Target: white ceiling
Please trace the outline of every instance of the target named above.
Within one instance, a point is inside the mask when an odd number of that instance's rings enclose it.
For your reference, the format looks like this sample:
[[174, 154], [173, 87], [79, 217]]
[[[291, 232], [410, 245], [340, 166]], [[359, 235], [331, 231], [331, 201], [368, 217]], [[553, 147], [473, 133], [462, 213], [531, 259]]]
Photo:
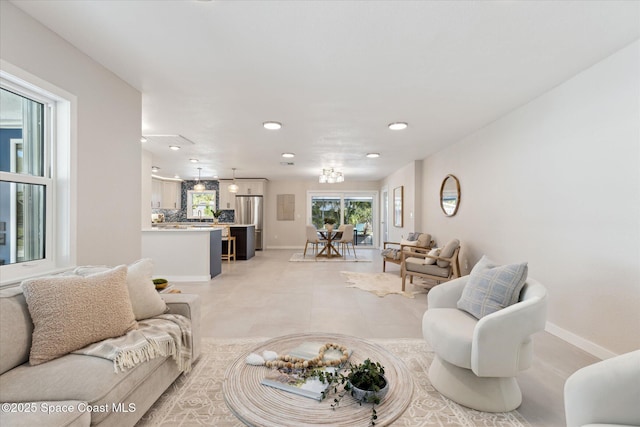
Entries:
[[[194, 179], [197, 166], [187, 160], [198, 157], [203, 177], [231, 177], [231, 167], [237, 168], [236, 176], [276, 179], [316, 179], [322, 167], [335, 167], [344, 171], [347, 180], [379, 180], [413, 160], [421, 159], [473, 132], [531, 100], [640, 37], [640, 3], [636, 1], [204, 1], [189, 0], [130, 1], [43, 1], [19, 0], [15, 4], [142, 92], [143, 110], [142, 135], [181, 135], [154, 139], [144, 147], [153, 153], [153, 164], [162, 168], [159, 175]], [[265, 120], [278, 120], [285, 126], [277, 132], [261, 128]], [[295, 152], [294, 166], [280, 166], [282, 152]], [[403, 131], [389, 131], [388, 123], [406, 120], [410, 127]], [[188, 140], [177, 153], [169, 150], [167, 139]], [[380, 159], [365, 159], [367, 152], [380, 152]]]

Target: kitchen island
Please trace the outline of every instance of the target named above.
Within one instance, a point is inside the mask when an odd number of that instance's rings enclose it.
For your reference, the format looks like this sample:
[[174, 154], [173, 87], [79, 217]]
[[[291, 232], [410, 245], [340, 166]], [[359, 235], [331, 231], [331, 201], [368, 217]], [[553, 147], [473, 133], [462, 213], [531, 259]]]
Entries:
[[198, 227], [177, 226], [173, 227], [156, 227], [142, 230], [142, 257], [154, 259], [154, 277], [163, 277], [170, 281], [182, 282], [187, 281], [208, 281], [221, 273], [222, 233], [221, 228], [207, 227]]
[[[220, 226], [225, 225], [229, 225], [232, 236], [236, 237], [236, 260], [248, 260], [255, 256], [255, 225], [233, 224], [219, 224]], [[225, 241], [223, 243], [223, 251], [226, 251]]]

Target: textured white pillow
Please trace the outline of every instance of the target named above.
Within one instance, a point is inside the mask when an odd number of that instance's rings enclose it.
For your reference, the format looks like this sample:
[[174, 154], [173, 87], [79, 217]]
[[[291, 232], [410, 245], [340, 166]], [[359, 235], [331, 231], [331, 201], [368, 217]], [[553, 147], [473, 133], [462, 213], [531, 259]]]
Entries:
[[417, 246], [418, 242], [417, 240], [410, 241], [410, 240], [401, 239], [401, 245], [408, 246]]
[[162, 314], [167, 311], [167, 307], [164, 301], [156, 290], [152, 280], [153, 266], [153, 260], [149, 258], [145, 258], [128, 265], [127, 283], [134, 314], [137, 320], [142, 320]]
[[110, 270], [86, 276], [52, 276], [26, 280], [21, 285], [34, 326], [29, 361], [31, 365], [38, 365], [107, 338], [117, 337], [137, 328], [128, 293], [126, 281], [127, 267], [123, 265]]
[[[153, 260], [149, 258], [145, 258], [137, 261], [128, 266], [127, 279], [127, 284], [132, 305], [136, 320], [142, 320], [162, 314], [167, 311], [167, 306], [156, 290], [152, 280], [153, 266]], [[111, 268], [104, 266], [81, 266], [74, 269], [72, 273], [83, 277], [101, 272], [107, 271]]]
[[[440, 252], [440, 248], [432, 248], [428, 253], [429, 256], [439, 256]], [[425, 258], [423, 264], [426, 265], [430, 265], [435, 264], [437, 260], [433, 258]]]

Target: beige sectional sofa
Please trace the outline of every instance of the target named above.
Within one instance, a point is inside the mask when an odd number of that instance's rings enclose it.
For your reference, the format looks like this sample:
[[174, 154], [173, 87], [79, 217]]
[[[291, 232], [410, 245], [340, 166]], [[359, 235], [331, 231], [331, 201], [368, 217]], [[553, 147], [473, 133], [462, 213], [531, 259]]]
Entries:
[[[0, 400], [2, 407], [0, 414], [0, 426], [86, 426], [90, 425], [111, 426], [133, 426], [181, 373], [172, 357], [157, 357], [122, 372], [115, 373], [113, 361], [88, 355], [68, 354], [34, 366], [29, 362], [34, 326], [26, 299], [21, 287], [0, 290]], [[162, 294], [170, 313], [183, 315], [191, 320], [192, 350], [192, 363], [200, 355], [200, 301], [198, 295], [182, 294]]]

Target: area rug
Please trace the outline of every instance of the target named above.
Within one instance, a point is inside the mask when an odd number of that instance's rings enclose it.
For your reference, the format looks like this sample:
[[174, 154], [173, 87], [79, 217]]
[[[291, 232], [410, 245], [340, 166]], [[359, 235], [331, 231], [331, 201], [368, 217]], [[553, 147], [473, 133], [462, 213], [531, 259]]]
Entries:
[[288, 262], [372, 262], [372, 260], [367, 258], [362, 257], [356, 258], [352, 255], [348, 255], [345, 257], [334, 256], [330, 258], [324, 257], [316, 257], [314, 253], [307, 253], [307, 257], [303, 257], [303, 253], [294, 253]]
[[353, 287], [370, 292], [378, 296], [383, 297], [390, 294], [398, 294], [408, 298], [415, 298], [415, 294], [427, 293], [428, 289], [413, 285], [407, 281], [406, 286], [406, 290], [402, 292], [402, 280], [398, 273], [364, 273], [360, 272], [340, 271], [347, 278], [346, 282], [351, 284], [346, 287]]
[[[180, 376], [147, 412], [138, 423], [138, 427], [165, 426], [196, 426], [239, 427], [244, 425], [227, 409], [222, 390], [222, 384], [226, 368], [238, 357], [250, 353], [253, 348], [267, 339], [250, 338], [246, 339], [218, 339], [204, 338], [202, 354], [189, 374]], [[379, 339], [371, 341], [384, 347], [393, 353], [405, 363], [414, 376], [412, 404], [393, 425], [418, 427], [437, 426], [500, 427], [530, 427], [529, 423], [516, 411], [505, 413], [485, 413], [463, 407], [440, 395], [429, 382], [427, 372], [433, 358], [433, 354], [424, 340], [414, 339]], [[325, 420], [330, 425], [330, 412]]]

